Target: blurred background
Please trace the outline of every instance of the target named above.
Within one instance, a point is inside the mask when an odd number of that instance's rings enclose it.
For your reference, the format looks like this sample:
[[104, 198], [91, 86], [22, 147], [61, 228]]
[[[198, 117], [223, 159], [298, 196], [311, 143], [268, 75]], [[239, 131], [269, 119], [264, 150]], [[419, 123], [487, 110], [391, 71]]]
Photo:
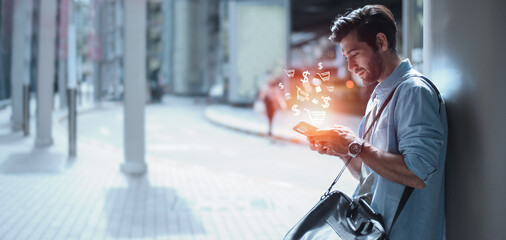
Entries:
[[[140, 65], [145, 63], [147, 102], [159, 102], [165, 94], [185, 96], [203, 96], [213, 101], [236, 105], [252, 105], [259, 92], [269, 79], [285, 69], [315, 69], [320, 62], [331, 73], [331, 83], [336, 86], [335, 99], [340, 99], [348, 104], [332, 104], [339, 110], [359, 114], [363, 113], [363, 102], [368, 99], [368, 94], [361, 94], [362, 85], [358, 78], [349, 73], [339, 48], [328, 40], [332, 20], [340, 13], [344, 13], [348, 9], [359, 7], [375, 1], [260, 1], [145, 1], [145, 23], [136, 30], [136, 34], [145, 35], [145, 58], [137, 56]], [[61, 107], [66, 105], [66, 90], [68, 82], [69, 60], [73, 62], [78, 93], [80, 97], [90, 97], [95, 101], [122, 101], [125, 90], [124, 57], [128, 51], [125, 47], [125, 1], [94, 0], [72, 1], [56, 1], [54, 28], [55, 36], [48, 36], [55, 42], [54, 63], [54, 85], [53, 92], [58, 95]], [[404, 28], [402, 0], [390, 0], [381, 2], [392, 10], [399, 25], [399, 52], [405, 57], [410, 57], [413, 64], [419, 69], [423, 67], [422, 48], [422, 1], [412, 1], [407, 19], [409, 26]], [[13, 33], [22, 27], [15, 24], [15, 7], [26, 2], [2, 1], [2, 58], [0, 99], [4, 102], [11, 98], [11, 87], [12, 55], [17, 53], [13, 43]], [[37, 74], [37, 61], [44, 58], [37, 50], [40, 36], [38, 27], [41, 8], [39, 1], [28, 1], [31, 6], [20, 6], [28, 9], [22, 23], [30, 27], [24, 31], [24, 45], [20, 46], [26, 49], [26, 67], [30, 67], [29, 85], [32, 92], [36, 90]], [[410, 31], [410, 35], [404, 36], [402, 31]], [[73, 32], [73, 38], [69, 39], [71, 26]], [[355, 83], [346, 87], [349, 80]]]
[[[497, 239], [502, 231], [497, 223], [504, 222], [506, 193], [504, 133], [506, 75], [504, 63], [506, 35], [503, 27], [505, 2], [498, 0], [486, 0], [479, 3], [469, 0], [338, 0], [0, 0], [0, 203], [0, 239], [280, 239], [317, 201], [343, 165], [341, 160], [310, 151], [304, 137], [291, 129], [300, 120], [313, 122], [312, 114], [302, 111], [305, 105], [294, 107], [304, 70], [317, 79], [316, 73], [328, 72], [328, 78], [324, 80], [330, 101], [319, 124], [322, 128], [342, 123], [357, 132], [369, 95], [375, 86], [365, 87], [359, 78], [347, 70], [347, 63], [339, 47], [328, 40], [331, 24], [337, 15], [368, 4], [383, 4], [392, 11], [398, 25], [397, 49], [402, 58], [409, 58], [414, 68], [431, 78], [441, 91], [446, 101], [450, 127], [446, 187], [448, 239]], [[357, 182], [347, 171], [335, 188], [352, 195]], [[316, 87], [322, 81], [310, 79]], [[490, 204], [481, 204], [485, 195]]]

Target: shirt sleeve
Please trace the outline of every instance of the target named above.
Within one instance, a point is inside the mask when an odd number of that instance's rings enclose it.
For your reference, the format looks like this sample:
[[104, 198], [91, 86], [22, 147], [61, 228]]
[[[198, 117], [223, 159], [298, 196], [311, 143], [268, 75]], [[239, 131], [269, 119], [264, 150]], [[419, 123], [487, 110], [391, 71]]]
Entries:
[[442, 150], [444, 138], [444, 129], [441, 123], [439, 109], [440, 108], [437, 95], [432, 88], [423, 81], [410, 81], [413, 85], [403, 86], [400, 90], [395, 110], [396, 131], [399, 145], [399, 151], [403, 156], [408, 169], [411, 171], [427, 184], [430, 177], [434, 172], [438, 170], [440, 158], [440, 151]]

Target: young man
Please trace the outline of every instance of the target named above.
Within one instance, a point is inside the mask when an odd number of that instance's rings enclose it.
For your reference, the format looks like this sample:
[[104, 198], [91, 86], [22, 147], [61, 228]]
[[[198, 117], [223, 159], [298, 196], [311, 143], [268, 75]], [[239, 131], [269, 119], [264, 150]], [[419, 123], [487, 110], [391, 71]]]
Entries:
[[[365, 197], [371, 204], [372, 208], [382, 216], [388, 233], [400, 200], [406, 186], [414, 187], [413, 191], [391, 231], [389, 239], [445, 239], [444, 194], [444, 168], [447, 143], [447, 126], [446, 113], [443, 100], [439, 98], [438, 93], [428, 82], [421, 78], [421, 74], [413, 69], [408, 59], [402, 60], [396, 50], [396, 41], [397, 27], [392, 14], [386, 7], [379, 5], [367, 5], [337, 18], [334, 23], [330, 40], [341, 45], [343, 55], [347, 58], [349, 70], [357, 74], [365, 84], [379, 83], [371, 95], [365, 115], [360, 126], [358, 135], [348, 128], [341, 126], [326, 130], [324, 135], [309, 137], [311, 149], [320, 153], [339, 157], [344, 160], [353, 157], [348, 167], [354, 177], [361, 180], [354, 197]], [[392, 91], [395, 91], [377, 121], [373, 123], [373, 119]], [[363, 133], [372, 125], [370, 133], [363, 137]]]

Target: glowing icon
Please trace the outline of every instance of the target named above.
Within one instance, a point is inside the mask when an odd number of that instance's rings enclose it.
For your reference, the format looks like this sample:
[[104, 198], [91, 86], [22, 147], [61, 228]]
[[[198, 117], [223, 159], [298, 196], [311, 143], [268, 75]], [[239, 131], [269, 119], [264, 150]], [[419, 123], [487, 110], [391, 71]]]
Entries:
[[321, 97], [325, 100], [322, 100], [326, 103], [324, 104], [322, 104], [323, 109], [324, 108], [328, 108], [329, 106], [329, 101], [332, 99], [328, 96], [324, 97]]
[[286, 100], [292, 99], [291, 98], [291, 97], [290, 93], [286, 93], [285, 96]]
[[316, 86], [318, 86], [322, 84], [322, 81], [318, 78], [313, 78], [312, 80], [312, 84]]
[[280, 89], [284, 89], [284, 85], [281, 83], [277, 84], [279, 85]]
[[312, 101], [314, 104], [318, 104], [319, 101], [317, 99], [313, 98]]
[[320, 86], [316, 86], [315, 89], [317, 94], [318, 93], [322, 91], [322, 90]]
[[297, 99], [302, 102], [305, 100], [309, 99], [309, 95], [308, 93], [303, 91], [297, 86]]
[[295, 70], [293, 69], [289, 70], [285, 70], [284, 68], [284, 70], [288, 77], [292, 78], [293, 76], [294, 78]]
[[333, 92], [334, 88], [334, 86], [327, 86], [327, 88], [329, 92]]
[[304, 71], [303, 74], [304, 79], [301, 79], [301, 82], [304, 83], [308, 82], [309, 79], [308, 78], [309, 73], [310, 75], [309, 71]]
[[321, 73], [317, 73], [324, 82], [329, 81], [330, 79], [330, 71], [325, 72], [320, 74]]
[[309, 118], [312, 124], [315, 125], [321, 125], [323, 122], [324, 121], [326, 112], [324, 111], [309, 111], [308, 109], [304, 108], [304, 110], [308, 112]]
[[320, 63], [318, 63], [319, 68], [317, 69], [321, 70], [323, 69], [323, 67], [321, 61]]
[[293, 104], [292, 111], [296, 112], [293, 114], [296, 116], [300, 115], [300, 110], [296, 108], [299, 106], [295, 104], [294, 106]]

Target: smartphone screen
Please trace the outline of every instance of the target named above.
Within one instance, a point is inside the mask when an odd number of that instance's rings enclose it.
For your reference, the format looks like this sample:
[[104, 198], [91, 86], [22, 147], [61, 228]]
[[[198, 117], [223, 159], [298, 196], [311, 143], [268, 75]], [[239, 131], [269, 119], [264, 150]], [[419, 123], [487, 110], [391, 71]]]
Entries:
[[298, 132], [306, 136], [307, 136], [307, 133], [310, 132], [316, 131], [318, 128], [306, 122], [302, 121], [296, 125], [293, 129]]

